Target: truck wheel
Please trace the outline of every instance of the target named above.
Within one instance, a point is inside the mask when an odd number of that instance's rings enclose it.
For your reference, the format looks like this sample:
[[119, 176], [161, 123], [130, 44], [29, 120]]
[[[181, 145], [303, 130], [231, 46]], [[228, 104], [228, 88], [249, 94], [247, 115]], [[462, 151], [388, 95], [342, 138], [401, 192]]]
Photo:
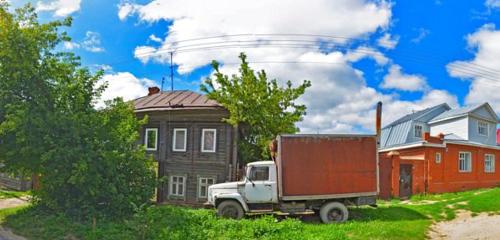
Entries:
[[217, 215], [220, 217], [235, 219], [239, 219], [243, 218], [244, 214], [244, 212], [240, 204], [237, 202], [233, 200], [226, 200], [222, 202], [217, 206]]
[[328, 202], [330, 203], [326, 203], [321, 207], [320, 212], [320, 217], [323, 223], [338, 223], [345, 222], [348, 218], [348, 211], [345, 205], [339, 202]]

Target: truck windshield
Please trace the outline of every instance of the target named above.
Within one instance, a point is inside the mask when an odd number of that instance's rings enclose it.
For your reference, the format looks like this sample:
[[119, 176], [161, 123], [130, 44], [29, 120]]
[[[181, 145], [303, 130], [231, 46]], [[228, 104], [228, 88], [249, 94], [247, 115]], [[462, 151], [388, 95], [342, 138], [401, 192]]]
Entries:
[[248, 177], [248, 178], [253, 181], [265, 181], [269, 180], [269, 167], [265, 166], [255, 166], [250, 169], [250, 173]]

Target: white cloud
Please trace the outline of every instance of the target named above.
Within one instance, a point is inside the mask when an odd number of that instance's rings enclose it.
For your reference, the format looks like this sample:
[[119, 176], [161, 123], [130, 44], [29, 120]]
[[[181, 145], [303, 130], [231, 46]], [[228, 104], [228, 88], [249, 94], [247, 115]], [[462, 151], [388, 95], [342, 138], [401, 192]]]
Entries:
[[81, 45], [86, 50], [92, 52], [101, 52], [105, 51], [103, 47], [101, 45], [101, 41], [100, 34], [96, 32], [88, 31], [86, 32], [86, 36]]
[[412, 42], [416, 44], [420, 43], [420, 42], [430, 34], [430, 30], [423, 28], [419, 28], [417, 29], [413, 29], [418, 32], [418, 34], [415, 38], [411, 39], [411, 43]]
[[500, 0], [486, 0], [485, 5], [489, 8], [500, 8]]
[[156, 49], [156, 48], [148, 46], [139, 46], [135, 48], [134, 52], [134, 56], [139, 59], [142, 63], [146, 63], [151, 59], [155, 57], [150, 55], [150, 54], [155, 53]]
[[64, 17], [69, 15], [80, 10], [80, 6], [81, 0], [51, 0], [53, 1], [43, 2], [41, 1], [37, 2], [36, 10], [40, 12], [45, 11], [47, 11], [54, 12], [54, 16], [59, 17]]
[[122, 97], [126, 101], [135, 99], [139, 97], [146, 96], [148, 93], [148, 87], [155, 86], [156, 84], [155, 82], [149, 79], [143, 78], [137, 78], [132, 74], [128, 72], [119, 72], [117, 73], [104, 75], [98, 82], [97, 86], [102, 86], [102, 84], [107, 83], [108, 85], [107, 89], [104, 92], [99, 100], [97, 101], [96, 106], [97, 108], [101, 108], [105, 106], [105, 100], [111, 100], [118, 97]]
[[77, 49], [81, 47], [79, 43], [67, 41], [62, 44], [64, 44], [64, 48], [68, 50], [70, 50]]
[[[238, 72], [239, 52], [246, 51], [251, 67], [257, 70], [265, 69], [269, 78], [277, 78], [280, 84], [289, 79], [295, 84], [299, 84], [305, 79], [312, 80], [312, 86], [299, 101], [308, 107], [307, 114], [302, 122], [298, 124], [303, 132], [336, 132], [373, 131], [374, 109], [377, 101], [383, 101], [386, 107], [383, 114], [387, 115], [384, 121], [390, 121], [415, 109], [441, 103], [446, 100], [456, 105], [456, 97], [444, 91], [432, 90], [425, 92], [423, 97], [414, 101], [400, 101], [399, 96], [382, 94], [366, 84], [362, 71], [353, 67], [352, 63], [364, 58], [372, 58], [379, 65], [387, 64], [390, 60], [373, 47], [364, 45], [355, 49], [348, 49], [351, 38], [366, 39], [372, 34], [385, 29], [389, 26], [392, 13], [391, 4], [385, 1], [351, 0], [319, 0], [312, 4], [309, 0], [281, 1], [256, 0], [252, 1], [226, 0], [216, 0], [208, 3], [190, 0], [184, 1], [156, 0], [144, 5], [125, 4], [120, 7], [119, 17], [123, 20], [136, 14], [140, 22], [153, 22], [161, 20], [172, 21], [162, 45], [158, 48], [146, 45], [135, 47], [134, 56], [145, 63], [149, 61], [169, 62], [168, 52], [173, 48], [186, 50], [176, 52], [173, 59], [180, 74], [187, 74], [210, 63], [214, 59], [222, 63], [221, 71], [229, 75]], [[340, 45], [339, 49], [328, 52], [315, 48], [298, 47], [290, 48], [268, 47], [268, 44], [275, 44], [282, 39], [296, 41], [305, 40], [315, 42], [330, 41], [334, 48]], [[314, 34], [344, 37], [334, 39], [316, 36], [264, 36], [259, 34], [275, 34], [277, 33]], [[219, 48], [206, 49], [202, 51], [186, 51], [194, 46], [224, 46]], [[222, 35], [226, 37], [183, 42], [181, 40]], [[250, 40], [252, 47], [238, 47]], [[236, 37], [229, 34], [251, 33]], [[154, 51], [156, 55], [146, 54]]]
[[475, 32], [467, 36], [467, 47], [475, 51], [475, 56], [472, 60], [464, 61], [456, 61], [447, 65], [447, 70], [451, 76], [463, 79], [468, 79], [472, 80], [469, 92], [465, 99], [465, 104], [477, 104], [485, 102], [489, 102], [498, 114], [500, 111], [500, 96], [499, 92], [500, 86], [500, 57], [500, 30], [497, 30], [495, 24], [486, 24]]
[[424, 76], [418, 75], [406, 74], [401, 71], [401, 66], [394, 64], [389, 68], [389, 72], [384, 78], [384, 80], [380, 86], [381, 87], [387, 89], [396, 89], [406, 91], [424, 91], [428, 89], [428, 85]]
[[162, 39], [161, 38], [156, 36], [157, 35], [151, 34], [149, 37], [150, 40], [156, 42], [161, 43], [162, 41]]
[[378, 45], [387, 49], [393, 49], [395, 48], [399, 41], [399, 36], [391, 36], [391, 34], [389, 33], [385, 33], [384, 35], [377, 40]]

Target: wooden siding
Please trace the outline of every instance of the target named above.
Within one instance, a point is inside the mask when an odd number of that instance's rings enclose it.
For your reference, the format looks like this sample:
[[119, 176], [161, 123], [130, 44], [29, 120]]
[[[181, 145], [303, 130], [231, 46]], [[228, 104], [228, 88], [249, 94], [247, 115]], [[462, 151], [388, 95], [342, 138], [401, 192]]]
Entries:
[[[140, 135], [140, 144], [144, 144], [144, 132], [146, 128], [158, 128], [158, 149], [155, 151], [147, 151], [147, 153], [152, 155], [155, 160], [159, 162], [159, 169], [158, 176], [166, 181], [158, 188], [158, 201], [183, 204], [200, 204], [207, 200], [198, 198], [198, 177], [205, 177], [215, 178], [217, 183], [230, 181], [230, 175], [233, 152], [233, 127], [221, 121], [223, 118], [228, 116], [227, 111], [223, 110], [177, 110], [148, 113], [149, 122], [142, 129]], [[216, 152], [201, 152], [202, 129], [216, 129]], [[180, 176], [184, 176], [186, 180], [185, 192], [183, 197], [169, 196], [169, 183], [171, 175]], [[175, 128], [183, 128], [187, 130], [186, 145], [186, 151], [179, 152], [173, 150], [173, 137]], [[141, 113], [137, 116], [141, 118], [145, 115]]]

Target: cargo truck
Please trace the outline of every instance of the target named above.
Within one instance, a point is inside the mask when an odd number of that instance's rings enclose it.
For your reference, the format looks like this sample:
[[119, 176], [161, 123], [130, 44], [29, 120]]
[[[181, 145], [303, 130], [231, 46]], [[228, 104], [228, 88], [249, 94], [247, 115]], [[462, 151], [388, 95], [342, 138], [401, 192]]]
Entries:
[[267, 213], [291, 215], [318, 213], [322, 222], [327, 223], [343, 222], [347, 220], [349, 215], [347, 206], [376, 205], [376, 200], [379, 190], [377, 142], [380, 131], [380, 119], [381, 103], [377, 108], [377, 135], [323, 135], [319, 134], [309, 135], [281, 135], [277, 137], [277, 147], [275, 161], [260, 161], [247, 164], [245, 177], [241, 181], [216, 184], [208, 187], [208, 206], [216, 207], [218, 216], [229, 218], [240, 219], [247, 214], [258, 214]]

